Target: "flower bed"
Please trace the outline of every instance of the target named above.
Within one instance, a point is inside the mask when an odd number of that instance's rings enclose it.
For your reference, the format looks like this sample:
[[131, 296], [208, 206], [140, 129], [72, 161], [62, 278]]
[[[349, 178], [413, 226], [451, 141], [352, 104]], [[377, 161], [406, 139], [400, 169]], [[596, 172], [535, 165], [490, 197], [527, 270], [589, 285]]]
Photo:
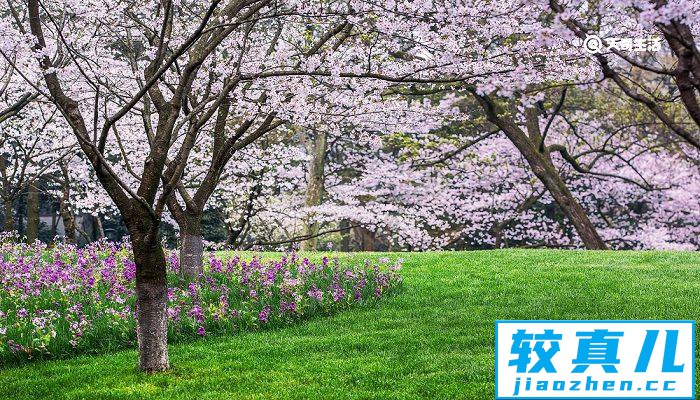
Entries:
[[[0, 363], [36, 358], [57, 357], [78, 353], [101, 352], [135, 345], [135, 267], [128, 244], [99, 242], [82, 249], [62, 244], [50, 250], [40, 244], [32, 245], [2, 244], [3, 259], [0, 263]], [[401, 265], [372, 266], [367, 262], [359, 266], [341, 266], [337, 260], [331, 261], [325, 257], [319, 264], [300, 258], [292, 252], [276, 260], [261, 260], [257, 255], [246, 261], [237, 256], [221, 259], [211, 254], [205, 264], [205, 273], [189, 285], [180, 284], [177, 273], [179, 264], [176, 252], [168, 255], [168, 325], [170, 342], [217, 333], [284, 325], [313, 315], [328, 314], [353, 305], [374, 301], [400, 286], [402, 280], [396, 271]]]

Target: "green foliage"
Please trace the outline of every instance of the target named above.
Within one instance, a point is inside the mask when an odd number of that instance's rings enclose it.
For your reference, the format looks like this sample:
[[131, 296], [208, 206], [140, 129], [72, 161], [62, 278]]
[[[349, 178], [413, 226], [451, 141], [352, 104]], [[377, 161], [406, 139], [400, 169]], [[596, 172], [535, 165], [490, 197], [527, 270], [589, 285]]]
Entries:
[[[220, 399], [224, 398], [297, 399], [439, 398], [488, 399], [494, 396], [494, 320], [502, 319], [700, 319], [700, 254], [684, 252], [602, 252], [535, 250], [386, 254], [391, 259], [405, 258], [403, 292], [382, 302], [376, 307], [359, 307], [333, 316], [279, 329], [215, 337], [169, 347], [173, 369], [163, 374], [143, 375], [136, 370], [137, 356], [134, 350], [29, 365], [0, 371], [0, 398], [23, 399], [55, 398], [74, 399]], [[376, 254], [347, 254], [354, 260], [381, 257]]]

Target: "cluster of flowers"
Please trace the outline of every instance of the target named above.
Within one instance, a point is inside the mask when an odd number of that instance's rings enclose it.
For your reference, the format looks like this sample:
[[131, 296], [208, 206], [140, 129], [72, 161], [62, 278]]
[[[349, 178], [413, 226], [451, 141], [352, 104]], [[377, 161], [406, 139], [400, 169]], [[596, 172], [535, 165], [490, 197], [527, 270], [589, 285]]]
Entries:
[[[33, 245], [6, 243], [0, 246], [3, 257], [0, 261], [0, 364], [14, 360], [102, 351], [135, 345], [135, 266], [128, 243], [96, 242], [82, 249], [62, 243], [51, 249], [38, 242]], [[300, 258], [293, 251], [276, 260], [265, 260], [256, 255], [245, 260], [237, 256], [219, 258], [212, 252], [205, 262], [205, 272], [194, 281], [184, 284], [178, 274], [179, 262], [176, 252], [168, 254], [168, 333], [171, 340], [202, 336], [215, 332], [230, 332], [285, 324], [314, 315], [331, 313], [350, 306], [375, 300], [401, 286], [400, 263], [390, 264], [385, 258], [375, 267], [366, 260], [363, 265], [341, 266], [337, 259], [330, 261], [325, 256], [319, 264]]]

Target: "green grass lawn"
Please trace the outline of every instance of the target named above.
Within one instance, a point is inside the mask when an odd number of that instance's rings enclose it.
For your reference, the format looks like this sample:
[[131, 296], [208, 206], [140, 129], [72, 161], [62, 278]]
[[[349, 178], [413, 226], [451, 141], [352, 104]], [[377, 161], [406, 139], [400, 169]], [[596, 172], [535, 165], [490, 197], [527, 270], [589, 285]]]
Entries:
[[[489, 399], [494, 397], [494, 320], [502, 319], [700, 319], [700, 253], [654, 252], [600, 252], [533, 250], [386, 254], [390, 259], [405, 258], [403, 291], [372, 306], [352, 309], [330, 317], [320, 317], [288, 328], [208, 338], [170, 347], [172, 371], [149, 376], [136, 371], [137, 356], [134, 350], [96, 356], [84, 356], [63, 360], [37, 362], [0, 371], [0, 399], [83, 398], [183, 399], [286, 398], [300, 399], [315, 398], [442, 398]], [[345, 257], [376, 259], [384, 255], [365, 253]]]

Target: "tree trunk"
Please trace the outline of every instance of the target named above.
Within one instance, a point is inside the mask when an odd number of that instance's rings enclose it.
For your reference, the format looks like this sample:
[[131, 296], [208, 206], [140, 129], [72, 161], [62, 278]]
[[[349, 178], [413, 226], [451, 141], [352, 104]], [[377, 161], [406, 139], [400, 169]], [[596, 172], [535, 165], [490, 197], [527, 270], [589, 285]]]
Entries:
[[0, 155], [0, 175], [2, 178], [2, 195], [4, 210], [4, 223], [3, 230], [6, 232], [10, 232], [14, 230], [14, 220], [13, 216], [14, 210], [13, 206], [14, 200], [11, 196], [9, 196], [10, 187], [9, 181], [7, 175], [7, 168], [5, 156]]
[[180, 230], [180, 272], [184, 279], [193, 279], [203, 272], [203, 240], [201, 222], [201, 214], [193, 214], [185, 211], [184, 217], [178, 222]]
[[[309, 164], [309, 169], [305, 202], [305, 207], [315, 207], [321, 204], [324, 188], [324, 178], [325, 158], [327, 147], [327, 134], [324, 132], [315, 132], [315, 136], [313, 141], [309, 146], [311, 157]], [[318, 242], [319, 222], [307, 221], [305, 236], [310, 236], [312, 237], [302, 242], [302, 250], [312, 251], [317, 249]], [[309, 219], [314, 217], [310, 214]]]
[[40, 206], [39, 191], [35, 184], [32, 183], [28, 185], [27, 198], [27, 219], [26, 238], [28, 243], [32, 243], [38, 239], [40, 223]]
[[10, 232], [14, 231], [15, 227], [14, 220], [14, 203], [13, 199], [4, 199], [4, 232]]
[[166, 370], [169, 366], [167, 343], [167, 287], [165, 255], [158, 238], [158, 222], [153, 220], [144, 212], [139, 218], [130, 218], [126, 221], [131, 239], [136, 267], [137, 321], [137, 334], [139, 353], [139, 366], [141, 370], [148, 372], [154, 372]]
[[548, 153], [539, 153], [537, 145], [521, 131], [512, 129], [504, 130], [506, 135], [526, 159], [531, 169], [555, 200], [561, 210], [572, 224], [576, 230], [585, 247], [589, 249], [599, 250], [608, 248], [583, 208], [573, 196], [553, 164]]
[[526, 109], [525, 116], [529, 136], [509, 117], [501, 117], [495, 103], [487, 96], [474, 94], [486, 113], [487, 119], [499, 127], [527, 161], [531, 169], [555, 200], [561, 210], [573, 225], [584, 245], [588, 249], [607, 249], [606, 245], [600, 236], [583, 208], [573, 196], [553, 164], [550, 156], [546, 149], [541, 152], [540, 148], [543, 143], [536, 111], [531, 108]]
[[55, 237], [56, 237], [57, 231], [58, 218], [56, 214], [56, 210], [53, 210], [54, 207], [52, 205], [51, 225], [51, 237], [50, 242], [53, 246]]
[[366, 228], [361, 226], [359, 227], [355, 227], [354, 230], [355, 235], [360, 247], [361, 251], [370, 251], [368, 252], [374, 251], [376, 238], [374, 233]]
[[103, 239], [105, 236], [104, 229], [100, 218], [99, 215], [93, 215], [92, 218], [92, 225], [93, 241], [97, 241]]
[[74, 215], [71, 209], [70, 200], [70, 176], [66, 165], [62, 164], [61, 167], [63, 178], [61, 182], [62, 188], [62, 196], [60, 200], [60, 212], [64, 227], [64, 241], [67, 243], [76, 243], [76, 225]]
[[494, 246], [494, 248], [499, 249], [503, 247], [504, 241], [503, 228], [502, 223], [498, 222], [491, 227], [490, 232], [495, 241]]
[[350, 225], [349, 221], [345, 219], [340, 221], [340, 228], [344, 228], [341, 232], [340, 250], [344, 252], [349, 252], [350, 250], [351, 230], [349, 229]]

